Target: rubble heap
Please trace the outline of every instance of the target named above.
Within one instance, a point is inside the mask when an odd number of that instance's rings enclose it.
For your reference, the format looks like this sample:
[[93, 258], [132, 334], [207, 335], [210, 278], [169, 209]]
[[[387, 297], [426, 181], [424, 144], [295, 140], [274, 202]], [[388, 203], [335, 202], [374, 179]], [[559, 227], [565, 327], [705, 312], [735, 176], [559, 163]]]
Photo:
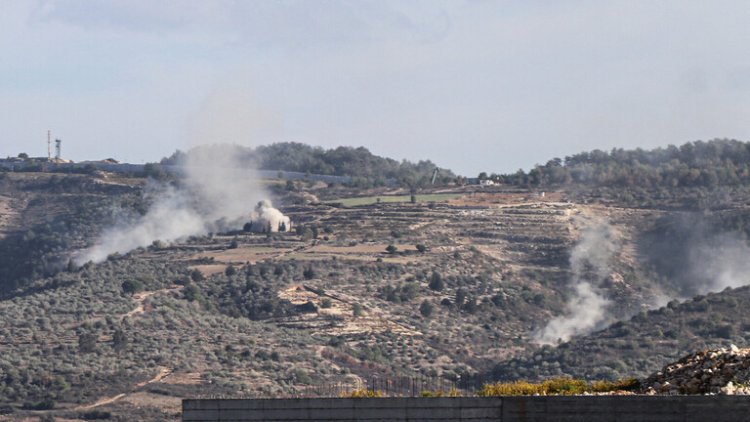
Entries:
[[684, 357], [677, 362], [667, 365], [660, 371], [652, 375], [640, 384], [644, 387], [640, 393], [651, 394], [714, 394], [737, 395], [750, 395], [750, 348], [741, 349], [734, 345], [727, 349], [708, 350], [695, 353]]

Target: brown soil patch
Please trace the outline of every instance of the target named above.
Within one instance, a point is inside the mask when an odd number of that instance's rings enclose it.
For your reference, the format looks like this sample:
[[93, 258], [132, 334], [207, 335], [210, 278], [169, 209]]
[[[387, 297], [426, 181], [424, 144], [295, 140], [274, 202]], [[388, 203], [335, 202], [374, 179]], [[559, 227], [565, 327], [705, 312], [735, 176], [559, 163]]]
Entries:
[[[354, 317], [353, 312], [353, 305], [360, 302], [355, 298], [337, 291], [328, 291], [324, 294], [317, 294], [301, 284], [280, 292], [279, 297], [295, 304], [302, 304], [311, 302], [318, 306], [318, 312], [302, 316], [290, 325], [312, 326], [322, 325], [317, 329], [331, 335], [347, 335], [371, 332], [381, 332], [388, 331], [410, 336], [422, 334], [391, 320], [389, 315], [371, 307], [364, 307], [362, 316]], [[331, 300], [331, 308], [321, 308], [322, 302], [326, 298]], [[327, 324], [332, 316], [337, 321], [332, 325]]]
[[[175, 415], [181, 413], [182, 405], [182, 399], [178, 397], [174, 397], [149, 393], [147, 392], [137, 392], [122, 399], [122, 402], [126, 402], [136, 407], [141, 408], [145, 407], [159, 409], [162, 413]], [[178, 418], [174, 420], [180, 420]]]
[[278, 295], [280, 299], [287, 300], [293, 304], [297, 305], [306, 303], [311, 301], [315, 304], [321, 296], [307, 289], [303, 285], [299, 285], [280, 291]]
[[487, 192], [473, 192], [459, 198], [449, 200], [448, 203], [452, 205], [463, 206], [485, 206], [489, 207], [499, 205], [526, 204], [532, 202], [559, 202], [563, 201], [563, 196], [561, 192], [545, 192], [543, 197], [541, 192], [495, 192], [489, 191]]
[[165, 384], [180, 385], [198, 385], [202, 384], [202, 374], [199, 372], [191, 372], [187, 373], [174, 373], [170, 374], [160, 381]]
[[[131, 393], [121, 393], [116, 395], [102, 398], [91, 404], [87, 405], [83, 405], [79, 406], [74, 409], [78, 411], [91, 409], [97, 407], [112, 403], [124, 398]], [[161, 381], [164, 378], [171, 373], [171, 370], [167, 368], [161, 368], [159, 373], [156, 376], [149, 380], [139, 383], [135, 385], [134, 390], [145, 386], [149, 384]]]
[[233, 249], [229, 249], [217, 251], [210, 251], [202, 253], [193, 258], [213, 258], [215, 261], [227, 263], [239, 263], [243, 264], [246, 262], [256, 263], [255, 262], [271, 258], [287, 253], [293, 249], [289, 248], [254, 247], [253, 247], [240, 247]]
[[[348, 254], [385, 254], [385, 248], [389, 245], [381, 244], [360, 244], [353, 246], [345, 246], [317, 245], [308, 249], [307, 252], [314, 253], [321, 253], [345, 255]], [[396, 244], [399, 251], [412, 251], [416, 250], [416, 246], [412, 244]]]
[[221, 273], [225, 271], [228, 265], [218, 264], [208, 264], [206, 265], [196, 265], [187, 267], [191, 270], [196, 270], [196, 269], [202, 273], [204, 277], [209, 277], [214, 274]]

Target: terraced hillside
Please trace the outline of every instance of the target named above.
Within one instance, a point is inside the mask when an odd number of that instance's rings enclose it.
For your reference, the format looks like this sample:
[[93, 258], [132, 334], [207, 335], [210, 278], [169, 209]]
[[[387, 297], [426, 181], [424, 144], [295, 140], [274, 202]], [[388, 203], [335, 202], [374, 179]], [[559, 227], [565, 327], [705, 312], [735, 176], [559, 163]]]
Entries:
[[[255, 234], [238, 230], [192, 237], [172, 243], [158, 242], [123, 255], [114, 254], [101, 264], [61, 265], [42, 273], [32, 273], [1, 302], [0, 401], [17, 416], [50, 414], [80, 419], [95, 411], [155, 420], [176, 419], [179, 398], [214, 394], [269, 396], [332, 394], [379, 379], [424, 378], [466, 386], [476, 376], [492, 373], [498, 362], [522, 362], [540, 355], [551, 374], [566, 370], [546, 358], [567, 347], [539, 346], [539, 333], [551, 320], [568, 315], [576, 298], [576, 283], [589, 282], [607, 310], [589, 329], [598, 330], [620, 319], [627, 319], [679, 292], [679, 286], [665, 281], [650, 257], [650, 236], [671, 212], [568, 202], [562, 192], [538, 193], [522, 189], [453, 187], [435, 193], [455, 195], [445, 202], [386, 203], [349, 207], [320, 204], [292, 205], [297, 199], [279, 198], [294, 225], [289, 233]], [[92, 180], [69, 181], [52, 190], [48, 175], [7, 175], [3, 196], [28, 202], [7, 218], [6, 233], [27, 233], [23, 220], [38, 228], [48, 224], [57, 237], [72, 235], [69, 242], [42, 251], [62, 263], [74, 250], [94, 241], [93, 235], [121, 215], [136, 219], [148, 202], [136, 183], [97, 176]], [[623, 375], [629, 366], [617, 370], [585, 372], [598, 376]], [[602, 234], [589, 250], [581, 250], [592, 234]], [[599, 263], [591, 259], [598, 249], [607, 249]], [[628, 345], [617, 342], [612, 354]], [[97, 213], [80, 214], [80, 206]]]

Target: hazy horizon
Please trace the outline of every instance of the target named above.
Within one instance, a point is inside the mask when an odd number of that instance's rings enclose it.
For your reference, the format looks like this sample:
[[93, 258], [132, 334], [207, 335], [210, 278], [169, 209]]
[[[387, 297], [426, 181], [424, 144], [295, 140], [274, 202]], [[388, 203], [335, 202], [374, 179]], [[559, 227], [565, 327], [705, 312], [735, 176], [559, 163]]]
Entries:
[[467, 176], [485, 172], [509, 173], [551, 159], [594, 149], [649, 148], [717, 138], [749, 139], [750, 59], [743, 50], [750, 38], [750, 3], [736, 1], [594, 2], [393, 1], [181, 2], [114, 1], [0, 1], [0, 45], [4, 58], [0, 71], [0, 155], [47, 156], [47, 129], [63, 141], [63, 156], [78, 161], [112, 157], [125, 162], [150, 162], [199, 144], [232, 143], [249, 146], [280, 142], [301, 142], [321, 147], [364, 146], [377, 155], [415, 161], [423, 158]]

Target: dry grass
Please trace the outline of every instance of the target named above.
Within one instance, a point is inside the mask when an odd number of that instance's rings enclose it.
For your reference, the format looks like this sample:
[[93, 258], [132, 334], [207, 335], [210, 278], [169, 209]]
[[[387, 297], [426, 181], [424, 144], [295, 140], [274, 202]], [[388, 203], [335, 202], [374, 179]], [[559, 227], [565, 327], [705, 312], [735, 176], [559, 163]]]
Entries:
[[382, 391], [378, 390], [374, 390], [362, 388], [362, 389], [353, 390], [348, 392], [342, 393], [341, 398], [376, 398], [385, 397], [385, 395]]
[[627, 391], [632, 390], [638, 387], [638, 381], [635, 379], [626, 379], [613, 382], [605, 381], [596, 381], [592, 383], [579, 379], [575, 379], [567, 377], [560, 377], [546, 380], [540, 383], [533, 383], [523, 380], [505, 383], [486, 384], [478, 393], [479, 396], [518, 396], [541, 395], [578, 395], [586, 393], [604, 393], [618, 391]]
[[452, 389], [446, 391], [441, 389], [437, 390], [425, 390], [420, 393], [421, 397], [462, 397], [461, 391], [455, 388], [450, 388]]

